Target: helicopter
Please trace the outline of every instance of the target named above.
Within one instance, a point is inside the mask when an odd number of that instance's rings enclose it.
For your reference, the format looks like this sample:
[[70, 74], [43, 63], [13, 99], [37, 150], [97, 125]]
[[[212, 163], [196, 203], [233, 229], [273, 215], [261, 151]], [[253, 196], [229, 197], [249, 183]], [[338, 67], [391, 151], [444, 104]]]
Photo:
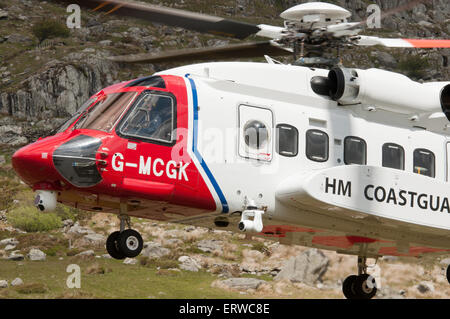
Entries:
[[[266, 55], [266, 63], [242, 62], [208, 62], [177, 67], [140, 78], [115, 84], [96, 93], [53, 135], [19, 149], [12, 157], [13, 167], [22, 180], [36, 192], [35, 204], [42, 212], [52, 211], [58, 203], [90, 211], [118, 214], [121, 228], [108, 236], [106, 250], [115, 260], [139, 256], [143, 246], [142, 236], [132, 228], [130, 216], [243, 232], [289, 244], [318, 248], [356, 256], [358, 273], [345, 278], [342, 289], [345, 297], [351, 299], [371, 299], [377, 294], [377, 282], [368, 272], [367, 259], [388, 255], [412, 257], [450, 253], [450, 138], [450, 82], [418, 83], [401, 74], [374, 68], [365, 70], [344, 67], [340, 62], [327, 69], [310, 66], [333, 63], [319, 55], [308, 61], [304, 50], [379, 45], [394, 47], [450, 48], [450, 40], [422, 39], [394, 39], [360, 35], [363, 22], [347, 22], [351, 12], [338, 6], [322, 2], [309, 2], [292, 7], [281, 14], [285, 26], [256, 25], [180, 10], [131, 1], [70, 0], [85, 7], [203, 32], [240, 39], [253, 35], [270, 38], [265, 42], [252, 42], [215, 48], [188, 49], [163, 53], [113, 57], [109, 59], [124, 63], [180, 61], [204, 57], [211, 60]], [[294, 57], [294, 64], [283, 64], [269, 56], [289, 55]], [[450, 283], [450, 267], [446, 276]]]

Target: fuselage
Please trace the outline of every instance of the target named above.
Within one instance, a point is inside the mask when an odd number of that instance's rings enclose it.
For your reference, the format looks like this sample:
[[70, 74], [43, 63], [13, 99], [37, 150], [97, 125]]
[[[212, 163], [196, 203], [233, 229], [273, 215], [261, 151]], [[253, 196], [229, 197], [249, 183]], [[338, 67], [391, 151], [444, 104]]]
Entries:
[[148, 78], [117, 84], [94, 95], [85, 110], [76, 116], [56, 135], [42, 139], [18, 151], [13, 158], [14, 167], [23, 180], [36, 190], [56, 190], [61, 203], [89, 210], [118, 213], [121, 201], [129, 206], [130, 215], [161, 220], [188, 220], [204, 216], [232, 216], [252, 201], [265, 211], [263, 234], [283, 241], [358, 254], [362, 246], [368, 246], [366, 255], [402, 254], [415, 256], [425, 252], [447, 252], [450, 225], [448, 152], [445, 115], [412, 121], [410, 114], [392, 112], [361, 104], [342, 106], [328, 97], [314, 93], [310, 84], [312, 77], [328, 75], [327, 70], [261, 63], [211, 63], [188, 66], [165, 71]]

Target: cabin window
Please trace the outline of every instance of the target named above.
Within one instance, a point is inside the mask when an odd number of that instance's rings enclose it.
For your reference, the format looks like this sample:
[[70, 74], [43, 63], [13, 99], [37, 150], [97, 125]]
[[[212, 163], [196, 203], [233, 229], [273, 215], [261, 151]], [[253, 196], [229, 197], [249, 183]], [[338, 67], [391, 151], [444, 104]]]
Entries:
[[416, 149], [414, 152], [414, 171], [415, 173], [431, 177], [435, 177], [435, 157], [434, 153], [426, 149]]
[[295, 157], [298, 153], [298, 130], [293, 126], [286, 124], [280, 124], [276, 126], [278, 135], [277, 133], [278, 139], [277, 137], [276, 147], [277, 153], [283, 156], [290, 157]]
[[265, 124], [260, 121], [256, 120], [251, 120], [246, 123], [244, 127], [244, 137], [246, 145], [252, 148], [257, 150], [261, 149], [267, 145], [269, 138], [269, 134], [268, 130], [265, 125]]
[[351, 164], [366, 165], [367, 161], [367, 147], [366, 143], [363, 139], [356, 137], [350, 136], [345, 138], [344, 143], [344, 160], [345, 164], [349, 165]]
[[173, 97], [162, 92], [148, 91], [140, 95], [118, 130], [119, 135], [127, 137], [148, 140], [165, 144], [172, 144], [176, 136], [174, 131], [175, 127], [175, 121], [176, 107]]
[[324, 132], [319, 130], [313, 130], [315, 129], [306, 131], [306, 154], [307, 158], [313, 161], [320, 162], [324, 162], [328, 160], [329, 152], [329, 139], [328, 135]]
[[405, 161], [405, 153], [403, 147], [399, 145], [392, 143], [385, 143], [382, 148], [382, 166], [385, 167], [403, 170], [405, 169], [404, 165]]

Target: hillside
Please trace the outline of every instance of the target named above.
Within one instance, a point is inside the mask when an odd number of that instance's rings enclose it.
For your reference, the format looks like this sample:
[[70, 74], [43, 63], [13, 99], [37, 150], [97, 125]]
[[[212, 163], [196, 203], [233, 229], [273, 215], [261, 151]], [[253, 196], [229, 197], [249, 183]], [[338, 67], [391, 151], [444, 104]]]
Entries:
[[[55, 214], [44, 216], [32, 208], [33, 194], [13, 173], [10, 157], [16, 149], [47, 134], [64, 122], [88, 97], [107, 85], [151, 74], [175, 65], [126, 65], [109, 62], [104, 57], [131, 53], [160, 52], [166, 49], [217, 46], [236, 41], [109, 15], [105, 16], [82, 11], [82, 29], [69, 31], [63, 27], [67, 16], [66, 8], [51, 1], [23, 0], [0, 0], [0, 290], [0, 298], [342, 298], [341, 285], [343, 279], [356, 271], [356, 258], [326, 251], [318, 251], [296, 246], [288, 246], [239, 234], [145, 220], [133, 219], [134, 226], [143, 234], [146, 247], [141, 257], [123, 262], [109, 259], [104, 248], [105, 237], [119, 225], [116, 216], [96, 214], [60, 207]], [[409, 259], [386, 257], [378, 261], [381, 271], [381, 290], [377, 298], [449, 298], [450, 288], [443, 271], [450, 260], [450, 255], [437, 258]], [[367, 68], [374, 66], [402, 72], [417, 80], [433, 81], [450, 80], [450, 50], [431, 50], [367, 49], [347, 50], [342, 54], [345, 66]], [[152, 1], [147, 2], [212, 14], [249, 22], [282, 24], [279, 13], [298, 2], [287, 0], [194, 0]], [[377, 32], [383, 36], [450, 38], [450, 3], [446, 0], [434, 0], [418, 6], [413, 10], [388, 17], [382, 21], [383, 29]], [[291, 280], [279, 278], [287, 261], [311, 261], [303, 276], [292, 274]], [[331, 1], [351, 9], [355, 20], [363, 20], [369, 0]], [[67, 289], [68, 264], [79, 264], [82, 274], [81, 289]], [[384, 12], [407, 2], [402, 0], [376, 0]], [[54, 24], [44, 40], [39, 33], [49, 22]]]

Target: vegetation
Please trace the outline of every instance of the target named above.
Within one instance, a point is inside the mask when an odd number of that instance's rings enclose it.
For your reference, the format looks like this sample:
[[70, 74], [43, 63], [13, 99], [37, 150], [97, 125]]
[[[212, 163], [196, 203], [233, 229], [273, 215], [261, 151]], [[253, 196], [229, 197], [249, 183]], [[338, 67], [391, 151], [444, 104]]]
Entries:
[[43, 213], [38, 210], [32, 206], [22, 206], [15, 208], [8, 213], [8, 221], [14, 226], [12, 227], [18, 228], [27, 232], [37, 232], [48, 231], [62, 227], [62, 221], [60, 217], [55, 213]]
[[40, 43], [47, 39], [59, 37], [66, 38], [70, 36], [70, 32], [66, 25], [56, 20], [50, 19], [52, 20], [43, 20], [34, 25], [32, 29], [32, 33], [37, 37]]
[[425, 58], [421, 57], [417, 55], [410, 55], [405, 57], [399, 62], [398, 67], [399, 70], [406, 75], [414, 79], [420, 79], [425, 76], [425, 72], [430, 66], [429, 61]]

